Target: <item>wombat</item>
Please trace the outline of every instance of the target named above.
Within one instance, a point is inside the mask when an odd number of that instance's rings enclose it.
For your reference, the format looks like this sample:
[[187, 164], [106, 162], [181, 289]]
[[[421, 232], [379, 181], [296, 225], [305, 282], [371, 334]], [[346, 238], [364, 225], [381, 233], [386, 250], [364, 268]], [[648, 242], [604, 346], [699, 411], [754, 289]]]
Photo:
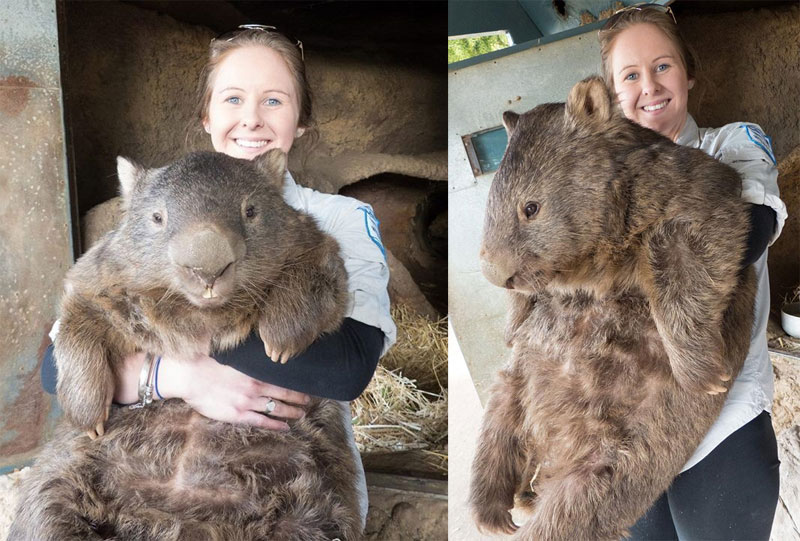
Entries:
[[738, 374], [749, 348], [756, 282], [751, 268], [741, 271], [749, 225], [747, 207], [740, 199], [741, 180], [735, 171], [699, 151], [681, 146], [624, 118], [614, 107], [603, 81], [593, 77], [574, 85], [565, 104], [543, 104], [520, 116], [509, 111], [502, 116], [509, 136], [508, 146], [490, 189], [481, 252], [483, 272], [491, 283], [509, 289], [510, 309], [505, 337], [514, 353], [491, 390], [473, 466], [470, 503], [479, 527], [512, 534], [516, 529], [509, 512], [516, 502], [531, 514], [516, 534], [518, 540], [618, 540], [670, 485], [719, 414], [727, 392], [726, 386]]
[[185, 358], [192, 352], [231, 348], [257, 327], [273, 359], [301, 351], [319, 335], [336, 329], [343, 319], [347, 303], [346, 274], [335, 240], [319, 231], [312, 218], [289, 207], [280, 196], [286, 157], [279, 149], [248, 162], [217, 153], [195, 153], [161, 169], [146, 170], [122, 158], [117, 162], [124, 203], [123, 221], [78, 261], [68, 274], [61, 309], [61, 328], [55, 342], [59, 399], [69, 423], [43, 451], [25, 488], [10, 536], [11, 540], [122, 539], [151, 540], [183, 539], [260, 540], [360, 539], [360, 520], [354, 487], [355, 467], [338, 402], [314, 399], [303, 419], [294, 422], [289, 433], [213, 421], [198, 414], [180, 400], [159, 401], [142, 409], [116, 408], [103, 428], [115, 371], [126, 356], [139, 350]]

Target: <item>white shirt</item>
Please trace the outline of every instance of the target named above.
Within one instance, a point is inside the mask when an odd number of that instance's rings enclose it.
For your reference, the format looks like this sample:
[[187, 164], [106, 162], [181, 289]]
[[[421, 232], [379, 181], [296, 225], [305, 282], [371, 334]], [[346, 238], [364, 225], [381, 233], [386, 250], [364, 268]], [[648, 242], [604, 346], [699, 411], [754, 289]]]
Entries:
[[[742, 199], [749, 203], [770, 206], [776, 213], [776, 226], [770, 245], [778, 238], [787, 217], [786, 205], [780, 200], [777, 182], [778, 173], [770, 141], [758, 125], [749, 123], [732, 123], [717, 129], [699, 128], [690, 114], [675, 143], [701, 150], [721, 162], [733, 167], [742, 176]], [[760, 414], [763, 410], [771, 411], [774, 388], [772, 368], [767, 349], [766, 331], [770, 304], [767, 265], [767, 249], [753, 265], [757, 279], [754, 319], [750, 347], [743, 368], [733, 384], [724, 404], [720, 415], [681, 471], [686, 471], [708, 455], [719, 443]]]
[[283, 197], [289, 205], [312, 216], [322, 230], [336, 239], [340, 247], [340, 254], [344, 262], [348, 277], [349, 306], [346, 316], [361, 322], [381, 329], [385, 336], [382, 354], [386, 352], [396, 340], [396, 327], [390, 315], [390, 303], [387, 289], [389, 271], [378, 227], [379, 223], [370, 205], [346, 196], [322, 193], [296, 184], [288, 170], [284, 178]]

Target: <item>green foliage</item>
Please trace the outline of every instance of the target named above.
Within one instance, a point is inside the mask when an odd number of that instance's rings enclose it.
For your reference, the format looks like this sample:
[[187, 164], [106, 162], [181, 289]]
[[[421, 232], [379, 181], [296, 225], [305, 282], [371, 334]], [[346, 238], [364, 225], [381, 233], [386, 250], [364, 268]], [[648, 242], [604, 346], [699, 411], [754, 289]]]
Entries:
[[507, 35], [504, 33], [471, 38], [451, 39], [448, 42], [448, 63], [451, 63], [467, 59], [493, 51], [505, 48], [509, 46]]

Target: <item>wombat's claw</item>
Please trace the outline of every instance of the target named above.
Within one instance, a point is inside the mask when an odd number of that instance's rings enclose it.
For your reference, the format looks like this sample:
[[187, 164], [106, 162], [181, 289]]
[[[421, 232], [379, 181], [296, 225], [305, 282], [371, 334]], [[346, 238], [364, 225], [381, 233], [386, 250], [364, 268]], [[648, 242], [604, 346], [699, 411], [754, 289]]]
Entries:
[[716, 395], [724, 392], [728, 389], [725, 387], [720, 385], [716, 385], [712, 384], [707, 388], [706, 393], [710, 395]]
[[481, 533], [503, 533], [509, 535], [514, 533], [519, 527], [513, 522], [511, 513], [507, 510], [503, 510], [498, 514], [487, 515], [483, 514], [475, 514], [474, 516], [477, 527]]
[[269, 345], [265, 345], [265, 350], [267, 355], [272, 361], [277, 363], [286, 364], [289, 358], [294, 354], [288, 351], [280, 351], [276, 349], [271, 349]]
[[500, 527], [502, 532], [509, 535], [517, 531], [518, 527], [513, 521], [510, 513], [509, 512], [508, 517], [504, 523]]
[[87, 434], [91, 440], [95, 440], [100, 436], [104, 435], [104, 422], [99, 422], [94, 429], [87, 430]]

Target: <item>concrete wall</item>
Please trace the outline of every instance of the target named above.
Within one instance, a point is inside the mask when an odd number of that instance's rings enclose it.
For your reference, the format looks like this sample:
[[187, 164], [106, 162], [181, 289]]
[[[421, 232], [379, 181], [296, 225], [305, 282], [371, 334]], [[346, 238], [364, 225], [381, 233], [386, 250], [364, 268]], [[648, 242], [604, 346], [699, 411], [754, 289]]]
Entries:
[[[779, 166], [800, 143], [800, 4], [782, 8], [760, 9], [719, 14], [676, 14], [686, 39], [696, 51], [701, 67], [699, 83], [690, 94], [689, 108], [700, 126], [717, 126], [744, 120], [760, 124], [773, 141], [773, 150]], [[781, 237], [770, 247], [768, 260], [773, 309], [778, 308], [785, 297], [800, 284], [800, 186], [796, 178], [779, 178], [781, 197], [787, 205], [789, 216]]]
[[29, 0], [25, 2], [0, 2], [0, 225], [0, 387], [0, 474], [28, 462], [53, 425], [56, 415], [55, 401], [41, 391], [38, 360], [48, 340], [47, 334], [54, 319], [64, 273], [71, 263], [72, 255], [63, 126], [56, 7], [55, 0]]
[[480, 272], [478, 254], [486, 199], [493, 175], [473, 176], [461, 138], [467, 134], [502, 125], [501, 118], [505, 110], [524, 112], [543, 102], [564, 101], [569, 90], [576, 81], [599, 71], [599, 47], [593, 34], [584, 34], [448, 73], [448, 99], [449, 253], [449, 309], [453, 327], [479, 394], [485, 398], [487, 388], [508, 352], [502, 342], [505, 311], [505, 293], [487, 282]]

